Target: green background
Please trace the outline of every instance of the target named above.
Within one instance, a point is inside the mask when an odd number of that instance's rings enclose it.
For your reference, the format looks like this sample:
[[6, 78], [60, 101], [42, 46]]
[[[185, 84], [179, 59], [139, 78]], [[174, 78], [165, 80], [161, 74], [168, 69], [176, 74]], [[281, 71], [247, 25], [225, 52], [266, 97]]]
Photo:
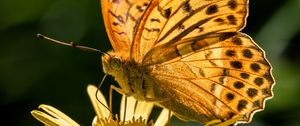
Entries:
[[[111, 49], [102, 20], [100, 9], [100, 1], [94, 0], [26, 0], [1, 0], [0, 4], [0, 104], [0, 123], [15, 126], [39, 125], [41, 124], [30, 115], [30, 111], [37, 108], [40, 103], [48, 104], [58, 108], [82, 125], [90, 125], [94, 115], [94, 113], [86, 92], [86, 88], [88, 84], [98, 84], [103, 76], [100, 54], [86, 52], [59, 45], [35, 38], [37, 33], [41, 33], [63, 41], [73, 41], [79, 44], [100, 49], [103, 51], [107, 51]], [[249, 125], [260, 125], [265, 126], [276, 125], [280, 126], [289, 125], [300, 125], [300, 90], [300, 51], [300, 0], [250, 0], [250, 12], [247, 25], [243, 31], [251, 36], [266, 52], [267, 56], [273, 67], [273, 74], [276, 80], [276, 84], [274, 88], [275, 97], [267, 102], [265, 110], [254, 115], [253, 122]], [[110, 76], [105, 82], [102, 88], [106, 96], [110, 84], [116, 84]], [[190, 123], [187, 125], [193, 125], [196, 123]]]

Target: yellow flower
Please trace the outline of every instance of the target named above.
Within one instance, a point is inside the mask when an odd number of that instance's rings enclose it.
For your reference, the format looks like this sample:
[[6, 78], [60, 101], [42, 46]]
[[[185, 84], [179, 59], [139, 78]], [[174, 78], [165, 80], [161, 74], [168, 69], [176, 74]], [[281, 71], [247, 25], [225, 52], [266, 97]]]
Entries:
[[[92, 103], [94, 109], [96, 113], [96, 115], [92, 122], [92, 126], [120, 126], [118, 125], [127, 126], [132, 126], [130, 125], [139, 126], [161, 126], [166, 124], [168, 120], [168, 113], [169, 113], [167, 109], [163, 109], [155, 123], [151, 120], [148, 124], [148, 119], [151, 112], [153, 108], [154, 104], [149, 102], [137, 101], [132, 97], [128, 97], [127, 100], [126, 111], [124, 116], [125, 104], [125, 97], [124, 95], [121, 102], [120, 113], [120, 119], [118, 116], [112, 117], [109, 110], [108, 111], [108, 106], [105, 98], [101, 92], [97, 92], [97, 97], [97, 99], [95, 95], [98, 88], [92, 85], [87, 86], [87, 91]], [[42, 104], [39, 107], [40, 110], [32, 110], [31, 113], [35, 118], [46, 125], [53, 126], [79, 126], [79, 124], [74, 121], [69, 117], [62, 112], [51, 106]], [[125, 122], [123, 119], [125, 115], [125, 120]]]
[[[168, 121], [168, 117], [169, 111], [164, 108], [154, 124], [152, 120], [148, 123], [148, 119], [151, 112], [153, 108], [154, 104], [152, 103], [141, 101], [137, 101], [132, 97], [127, 97], [126, 113], [125, 110], [125, 96], [123, 95], [121, 102], [120, 113], [120, 117], [116, 116], [113, 117], [108, 109], [108, 106], [105, 98], [101, 92], [99, 91], [96, 96], [97, 87], [92, 85], [87, 86], [87, 91], [91, 101], [94, 109], [97, 115], [93, 118], [92, 126], [146, 126], [161, 126], [165, 125]], [[81, 126], [74, 121], [69, 117], [62, 112], [55, 108], [51, 106], [42, 104], [39, 107], [40, 110], [32, 110], [31, 113], [36, 119], [48, 126]], [[204, 125], [207, 126], [213, 125], [220, 126], [227, 126], [235, 123], [240, 117], [221, 122], [220, 120], [214, 120]], [[124, 120], [125, 117], [125, 122]]]

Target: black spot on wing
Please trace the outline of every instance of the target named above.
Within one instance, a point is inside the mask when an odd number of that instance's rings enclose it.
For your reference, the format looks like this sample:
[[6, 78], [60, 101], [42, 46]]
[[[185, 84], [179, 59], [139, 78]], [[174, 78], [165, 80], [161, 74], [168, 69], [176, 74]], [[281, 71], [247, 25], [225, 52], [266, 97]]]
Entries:
[[261, 107], [259, 106], [261, 105], [259, 100], [257, 100], [253, 102], [253, 108], [257, 107]]
[[247, 73], [240, 73], [241, 78], [246, 79], [247, 79], [251, 76]]
[[230, 9], [235, 10], [237, 7], [237, 1], [235, 0], [231, 0], [227, 3]]
[[247, 91], [248, 96], [252, 98], [252, 97], [257, 96], [258, 92], [258, 90], [253, 88], [249, 88]]
[[244, 57], [251, 59], [253, 57], [253, 53], [248, 49], [246, 49], [242, 51]]
[[236, 45], [242, 45], [242, 41], [241, 38], [238, 37], [234, 37], [232, 40], [232, 42]]
[[171, 14], [172, 8], [171, 7], [167, 9], [161, 11], [162, 16], [166, 18], [169, 18]]
[[235, 16], [234, 15], [231, 15], [227, 16], [227, 18], [229, 22], [229, 24], [236, 25], [237, 24], [237, 20]]
[[248, 103], [249, 102], [245, 100], [241, 100], [238, 102], [238, 106], [237, 107], [238, 111], [240, 111], [246, 108], [246, 106]]
[[267, 80], [268, 80], [269, 83], [274, 83], [274, 81], [270, 73], [268, 72], [264, 74], [263, 77]]
[[271, 90], [268, 88], [264, 88], [262, 91], [263, 95], [270, 96], [272, 95]]
[[230, 64], [233, 68], [237, 69], [241, 69], [243, 66], [241, 62], [239, 61], [231, 61]]
[[204, 73], [203, 69], [199, 68], [199, 73], [202, 77], [206, 77], [205, 72]]
[[143, 12], [144, 11], [144, 7], [139, 5], [137, 5], [136, 8], [139, 12]]
[[156, 22], [160, 23], [161, 21], [160, 20], [155, 18], [151, 18], [150, 21], [152, 22]]
[[229, 70], [225, 68], [224, 70], [223, 68], [223, 76], [228, 76], [229, 74]]
[[231, 101], [232, 100], [235, 98], [234, 94], [230, 93], [227, 93], [226, 96], [227, 100]]
[[184, 30], [185, 28], [186, 27], [182, 24], [179, 24], [178, 27], [179, 30]]
[[261, 86], [264, 82], [263, 83], [263, 78], [259, 77], [258, 77], [254, 79], [254, 83], [258, 86]]
[[185, 2], [183, 6], [183, 10], [184, 10], [189, 13], [193, 12], [192, 11], [192, 8], [189, 2], [189, 0]]
[[245, 86], [243, 82], [237, 81], [236, 82], [235, 81], [233, 85], [236, 89], [240, 89], [244, 87]]
[[222, 23], [224, 22], [224, 19], [220, 18], [218, 18], [214, 20], [215, 22]]
[[198, 32], [203, 32], [204, 28], [199, 26], [195, 28], [199, 29]]
[[218, 8], [217, 5], [212, 5], [208, 7], [206, 11], [206, 14], [209, 15], [213, 14], [217, 12], [218, 12]]
[[254, 72], [258, 72], [261, 68], [259, 64], [255, 63], [252, 63], [250, 66], [250, 67]]
[[225, 56], [232, 57], [236, 55], [236, 52], [233, 50], [227, 50], [225, 54], [227, 55]]

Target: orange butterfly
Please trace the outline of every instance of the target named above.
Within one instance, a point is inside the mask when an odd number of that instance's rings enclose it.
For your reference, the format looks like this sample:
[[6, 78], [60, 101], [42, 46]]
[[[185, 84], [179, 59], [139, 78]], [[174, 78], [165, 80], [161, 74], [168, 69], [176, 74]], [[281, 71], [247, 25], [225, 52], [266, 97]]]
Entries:
[[178, 117], [185, 120], [192, 120], [205, 123], [215, 119], [226, 120], [236, 117], [242, 116], [238, 122], [250, 122], [253, 114], [257, 111], [262, 110], [267, 99], [272, 97], [272, 87], [275, 83], [271, 73], [271, 66], [265, 57], [264, 51], [247, 35], [239, 32], [245, 26], [248, 13], [248, 0], [101, 0], [102, 12], [107, 33], [114, 50], [102, 56], [103, 67], [105, 73], [114, 76], [120, 87], [112, 87], [117, 91], [128, 96], [134, 96], [137, 100], [154, 101], [158, 105], [169, 109]]

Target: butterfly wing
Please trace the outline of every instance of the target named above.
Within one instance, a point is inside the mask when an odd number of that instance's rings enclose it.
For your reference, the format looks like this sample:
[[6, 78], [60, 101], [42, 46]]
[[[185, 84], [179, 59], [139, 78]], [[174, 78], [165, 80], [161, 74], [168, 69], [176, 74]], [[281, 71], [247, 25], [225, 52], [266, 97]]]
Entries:
[[265, 57], [262, 49], [258, 47], [252, 39], [248, 36], [239, 32], [244, 27], [246, 18], [248, 13], [248, 0], [157, 0], [153, 0], [145, 12], [135, 34], [131, 48], [131, 58], [136, 62], [141, 63], [150, 70], [149, 74], [156, 83], [159, 88], [155, 94], [158, 96], [166, 97], [170, 100], [161, 104], [170, 109], [182, 118], [196, 120], [202, 122], [206, 122], [213, 119], [227, 119], [238, 116], [243, 115], [241, 122], [249, 122], [253, 113], [264, 108], [264, 103], [266, 99], [272, 96], [272, 88], [274, 81], [271, 75], [271, 67]]
[[150, 0], [101, 0], [102, 15], [103, 15], [105, 25], [106, 29], [108, 35], [112, 46], [115, 52], [118, 51], [130, 52], [130, 46], [133, 39], [134, 34], [138, 25], [140, 21], [140, 19], [146, 9], [150, 3]]
[[[235, 33], [224, 39], [224, 34], [214, 35], [214, 38], [219, 38], [218, 42], [209, 43], [210, 39], [200, 40], [196, 42], [206, 45], [199, 49], [187, 54], [171, 60], [153, 66], [150, 75], [161, 89], [158, 93], [170, 98], [170, 100], [161, 104], [166, 107], [177, 113], [180, 117], [187, 119], [197, 120], [201, 122], [206, 122], [215, 119], [225, 120], [242, 115], [241, 122], [249, 122], [255, 112], [263, 109], [264, 107], [265, 100], [273, 96], [271, 91], [274, 81], [270, 73], [271, 67], [265, 57], [263, 50], [257, 46], [249, 36], [241, 33]], [[193, 46], [193, 43], [187, 43], [182, 49]], [[182, 48], [174, 47], [176, 49], [180, 49]], [[168, 48], [162, 48], [163, 50]]]
[[142, 62], [143, 58], [152, 48], [165, 44], [170, 45], [178, 42], [182, 40], [185, 40], [201, 36], [212, 33], [235, 32], [240, 30], [244, 27], [245, 21], [248, 11], [248, 0], [153, 0], [144, 14], [139, 25], [134, 38], [131, 50], [131, 59], [137, 62]]

